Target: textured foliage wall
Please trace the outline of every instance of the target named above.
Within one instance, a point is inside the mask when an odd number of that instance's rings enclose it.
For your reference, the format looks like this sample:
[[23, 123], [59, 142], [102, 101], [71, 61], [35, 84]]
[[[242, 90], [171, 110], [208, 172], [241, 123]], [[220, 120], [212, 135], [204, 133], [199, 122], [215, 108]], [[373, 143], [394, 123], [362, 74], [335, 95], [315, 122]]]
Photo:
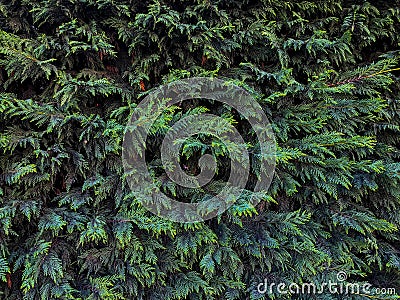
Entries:
[[[367, 282], [377, 287], [396, 287], [400, 293], [400, 134], [400, 84], [399, 80], [400, 36], [400, 1], [362, 1], [328, 0], [320, 1], [230, 0], [164, 1], [112, 0], [0, 0], [0, 299], [281, 299], [370, 299], [373, 295], [342, 295], [325, 293], [318, 295], [260, 294], [256, 286], [265, 279], [275, 282], [325, 282], [335, 279], [338, 271], [347, 272], [349, 282]], [[135, 107], [152, 88], [182, 78], [200, 76], [230, 79], [250, 92], [264, 109], [273, 127], [277, 143], [277, 167], [270, 190], [259, 195], [261, 202], [256, 208], [247, 204], [245, 196], [218, 218], [192, 225], [173, 223], [153, 215], [141, 206], [138, 196], [132, 194], [124, 181], [121, 160], [121, 147], [125, 125]], [[233, 111], [209, 102], [194, 102], [172, 107], [155, 126], [149, 148], [149, 164], [155, 173], [159, 171], [160, 161], [155, 150], [165, 131], [174, 121], [185, 115], [210, 111], [221, 114], [248, 136], [250, 147], [257, 148], [246, 122]], [[207, 193], [211, 193], [225, 177], [226, 164], [224, 148], [216, 142], [211, 150], [209, 138], [197, 136], [187, 142], [182, 153], [187, 169], [196, 174], [198, 153], [209, 151], [221, 161], [219, 174]], [[199, 201], [200, 193], [191, 194], [167, 181], [164, 190], [181, 201]], [[378, 299], [390, 299], [396, 296], [378, 295]]]

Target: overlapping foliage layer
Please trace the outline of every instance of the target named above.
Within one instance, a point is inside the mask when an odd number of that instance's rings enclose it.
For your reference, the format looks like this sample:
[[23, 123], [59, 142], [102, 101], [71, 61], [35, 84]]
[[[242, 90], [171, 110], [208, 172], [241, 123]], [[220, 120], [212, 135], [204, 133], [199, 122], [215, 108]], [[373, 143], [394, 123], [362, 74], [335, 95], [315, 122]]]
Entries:
[[[347, 272], [349, 282], [367, 282], [377, 287], [396, 287], [400, 293], [400, 200], [399, 125], [400, 85], [399, 81], [400, 1], [330, 1], [220, 0], [216, 1], [58, 0], [1, 0], [0, 5], [0, 132], [0, 299], [268, 299], [272, 298], [305, 299], [370, 299], [371, 295], [342, 295], [325, 293], [318, 295], [260, 294], [256, 286], [265, 279], [278, 283], [327, 282], [335, 279], [338, 271]], [[176, 224], [157, 217], [146, 211], [124, 182], [121, 155], [123, 133], [131, 111], [153, 87], [182, 78], [195, 76], [215, 77], [232, 80], [249, 91], [263, 107], [274, 129], [278, 147], [276, 173], [270, 189], [255, 209], [242, 198], [219, 218], [192, 225]], [[157, 143], [173, 120], [187, 114], [222, 111], [225, 118], [246, 132], [246, 121], [225, 108], [194, 102], [185, 108], [175, 107], [166, 113], [164, 122], [156, 123], [153, 138]], [[206, 139], [195, 137], [188, 141], [182, 154], [189, 169], [196, 169], [198, 152], [209, 150]], [[190, 197], [170, 182], [164, 189], [183, 201]], [[226, 154], [217, 142], [213, 154], [222, 159]], [[149, 163], [155, 170], [161, 164], [155, 155]], [[380, 295], [380, 300], [396, 297]]]

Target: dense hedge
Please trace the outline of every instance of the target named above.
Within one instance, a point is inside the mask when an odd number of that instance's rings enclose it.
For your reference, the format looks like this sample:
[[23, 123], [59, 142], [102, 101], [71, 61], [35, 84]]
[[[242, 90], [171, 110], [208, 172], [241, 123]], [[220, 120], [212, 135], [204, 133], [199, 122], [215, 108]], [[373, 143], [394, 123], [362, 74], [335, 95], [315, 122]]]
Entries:
[[[328, 282], [337, 280], [337, 272], [347, 272], [347, 282], [369, 283], [376, 287], [394, 287], [400, 294], [400, 162], [400, 85], [399, 81], [400, 35], [400, 0], [355, 1], [200, 0], [194, 1], [158, 0], [0, 0], [0, 279], [0, 299], [272, 299], [371, 299], [374, 295], [350, 295], [334, 294], [302, 295], [258, 292], [258, 285], [266, 280], [276, 283]], [[139, 195], [132, 194], [124, 180], [121, 153], [124, 128], [137, 104], [154, 88], [179, 79], [196, 76], [220, 78], [231, 81], [249, 91], [265, 110], [275, 134], [277, 146], [275, 175], [269, 190], [257, 195], [263, 199], [255, 208], [248, 204], [248, 192], [221, 216], [202, 223], [179, 224], [155, 216], [142, 207]], [[210, 101], [196, 100], [172, 107], [158, 124], [147, 144], [149, 167], [162, 175], [158, 149], [166, 129], [181, 117], [206, 111], [221, 115], [236, 126], [247, 140], [254, 164], [253, 177], [257, 170], [257, 144], [245, 119], [227, 107]], [[162, 187], [179, 201], [198, 201], [217, 190], [226, 177], [229, 161], [221, 144], [208, 136], [195, 136], [186, 143], [181, 157], [189, 172], [197, 173], [199, 153], [212, 153], [219, 161], [219, 173], [205, 191], [181, 189], [163, 177]], [[397, 298], [393, 295], [376, 295], [380, 299]]]

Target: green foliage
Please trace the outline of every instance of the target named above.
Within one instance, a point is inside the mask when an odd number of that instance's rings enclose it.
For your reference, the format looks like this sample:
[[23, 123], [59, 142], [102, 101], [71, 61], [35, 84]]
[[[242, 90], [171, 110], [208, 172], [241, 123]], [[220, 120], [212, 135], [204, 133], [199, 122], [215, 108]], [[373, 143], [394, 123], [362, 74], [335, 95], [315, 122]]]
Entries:
[[[276, 283], [328, 282], [336, 279], [337, 271], [345, 271], [353, 283], [367, 282], [376, 287], [395, 287], [400, 293], [400, 113], [399, 63], [400, 59], [400, 4], [399, 0], [383, 1], [274, 1], [228, 1], [38, 0], [0, 1], [0, 299], [7, 299], [274, 299], [396, 299], [396, 295], [342, 295], [325, 293], [320, 295], [260, 294], [256, 287], [267, 278]], [[205, 153], [213, 155], [217, 162], [217, 174], [210, 184], [200, 189], [184, 189], [165, 177], [160, 157], [160, 146], [164, 135], [178, 120], [207, 112], [221, 116], [225, 120], [212, 125], [218, 133], [227, 134], [227, 123], [237, 127], [245, 140], [245, 146], [251, 156], [252, 170], [247, 190], [225, 213], [204, 223], [177, 224], [152, 215], [140, 204], [141, 196], [130, 191], [125, 180], [121, 159], [123, 134], [130, 115], [147, 94], [162, 84], [194, 76], [222, 78], [246, 89], [260, 104], [271, 122], [277, 142], [276, 171], [269, 191], [252, 192], [260, 167], [257, 153], [260, 146], [243, 115], [224, 105], [205, 100], [188, 101], [169, 107], [153, 125], [146, 146], [149, 171], [163, 192], [183, 202], [200, 202], [218, 192], [229, 174], [229, 147], [216, 137], [204, 134], [192, 136], [183, 143], [180, 160], [190, 175], [199, 172], [198, 158]], [[261, 200], [255, 208], [248, 201], [254, 196]]]

